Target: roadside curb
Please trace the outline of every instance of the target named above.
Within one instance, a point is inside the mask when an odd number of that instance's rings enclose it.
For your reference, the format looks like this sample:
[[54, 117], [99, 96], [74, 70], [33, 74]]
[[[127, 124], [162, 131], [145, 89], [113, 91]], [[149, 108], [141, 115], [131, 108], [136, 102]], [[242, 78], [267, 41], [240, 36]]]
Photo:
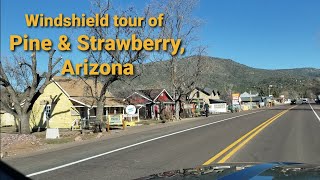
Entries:
[[231, 114], [238, 115], [244, 114], [248, 112], [252, 112], [260, 110], [265, 110], [261, 108], [259, 109], [251, 110], [238, 112], [236, 113], [227, 113], [212, 115], [208, 117], [203, 116], [199, 117], [186, 118], [178, 121], [168, 121], [165, 123], [161, 123], [148, 125], [132, 126], [128, 126], [125, 131], [121, 130], [118, 130], [110, 133], [106, 132], [102, 133], [105, 134], [99, 138], [94, 138], [81, 141], [74, 141], [66, 143], [60, 144], [56, 144], [51, 146], [49, 145], [48, 149], [38, 149], [32, 152], [28, 152], [15, 155], [4, 158], [6, 160], [13, 160], [19, 158], [21, 158], [43, 154], [56, 151], [74, 147], [87, 144], [94, 143], [125, 136], [132, 135], [143, 132], [145, 132], [157, 129], [163, 129], [169, 127], [178, 125], [182, 123], [186, 123], [191, 122], [205, 120], [211, 117], [215, 117], [226, 116]]

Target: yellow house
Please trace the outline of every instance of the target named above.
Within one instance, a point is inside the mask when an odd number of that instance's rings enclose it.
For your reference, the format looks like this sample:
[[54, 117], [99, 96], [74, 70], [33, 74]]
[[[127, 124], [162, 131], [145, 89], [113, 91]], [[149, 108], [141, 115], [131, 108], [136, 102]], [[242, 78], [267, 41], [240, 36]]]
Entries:
[[[40, 128], [70, 128], [76, 122], [82, 119], [92, 119], [96, 117], [96, 104], [91, 92], [90, 87], [94, 87], [94, 83], [92, 80], [88, 80], [84, 81], [78, 78], [54, 77], [49, 85], [44, 89], [44, 93], [38, 98], [33, 106], [32, 111], [30, 117], [30, 127], [34, 130]], [[110, 92], [108, 92], [105, 94], [107, 98], [105, 102], [104, 109], [104, 113], [105, 117], [109, 114], [114, 114], [123, 113], [124, 105], [118, 99], [114, 98]], [[101, 90], [102, 85], [98, 83], [97, 91]]]
[[196, 88], [189, 94], [188, 99], [191, 100], [191, 103], [199, 104], [200, 106], [201, 109], [205, 103], [210, 104], [210, 100], [218, 100], [220, 99], [219, 95], [220, 95], [219, 91], [208, 88]]

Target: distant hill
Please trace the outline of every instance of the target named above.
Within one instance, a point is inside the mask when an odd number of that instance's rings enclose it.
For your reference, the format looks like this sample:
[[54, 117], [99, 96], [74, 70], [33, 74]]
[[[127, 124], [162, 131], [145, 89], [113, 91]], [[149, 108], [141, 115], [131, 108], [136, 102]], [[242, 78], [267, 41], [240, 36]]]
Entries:
[[[261, 93], [268, 94], [268, 85], [274, 85], [270, 92], [276, 95], [283, 94], [287, 96], [310, 96], [311, 93], [320, 92], [320, 69], [312, 68], [281, 69], [277, 70], [270, 70], [253, 68], [236, 62], [229, 59], [224, 59], [206, 56], [201, 60], [205, 65], [205, 67], [201, 73], [202, 78], [201, 79], [200, 87], [208, 87], [217, 89], [223, 94], [228, 87], [232, 87], [233, 92], [239, 92], [250, 91]], [[138, 71], [141, 71], [141, 75], [131, 82], [131, 87], [126, 86], [119, 82], [114, 85], [112, 89], [120, 91], [121, 90], [130, 88], [134, 89], [155, 88], [165, 88], [170, 89], [171, 81], [171, 73], [169, 61], [163, 61], [157, 62], [148, 63], [142, 66], [137, 67]], [[178, 69], [182, 69], [188, 72], [188, 67], [194, 66], [194, 57], [189, 57], [182, 60], [178, 61]]]

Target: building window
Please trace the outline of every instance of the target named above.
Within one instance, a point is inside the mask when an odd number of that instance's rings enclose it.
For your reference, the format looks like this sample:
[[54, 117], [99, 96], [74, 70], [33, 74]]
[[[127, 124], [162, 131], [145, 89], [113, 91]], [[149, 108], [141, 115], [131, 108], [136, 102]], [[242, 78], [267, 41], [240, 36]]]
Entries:
[[200, 104], [200, 108], [201, 110], [204, 106], [204, 103], [203, 102], [200, 102], [199, 106]]
[[46, 118], [50, 118], [51, 114], [51, 105], [46, 105], [45, 108], [44, 112], [46, 117]]
[[86, 110], [82, 107], [80, 107], [80, 114], [81, 118], [85, 117], [86, 113]]

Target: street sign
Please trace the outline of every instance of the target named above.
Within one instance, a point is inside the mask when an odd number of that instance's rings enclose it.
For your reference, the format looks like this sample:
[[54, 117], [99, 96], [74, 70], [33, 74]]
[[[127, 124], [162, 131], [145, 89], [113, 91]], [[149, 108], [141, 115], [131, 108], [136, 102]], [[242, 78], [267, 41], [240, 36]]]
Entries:
[[136, 113], [136, 107], [132, 105], [128, 105], [126, 108], [126, 113], [130, 115], [132, 115]]

